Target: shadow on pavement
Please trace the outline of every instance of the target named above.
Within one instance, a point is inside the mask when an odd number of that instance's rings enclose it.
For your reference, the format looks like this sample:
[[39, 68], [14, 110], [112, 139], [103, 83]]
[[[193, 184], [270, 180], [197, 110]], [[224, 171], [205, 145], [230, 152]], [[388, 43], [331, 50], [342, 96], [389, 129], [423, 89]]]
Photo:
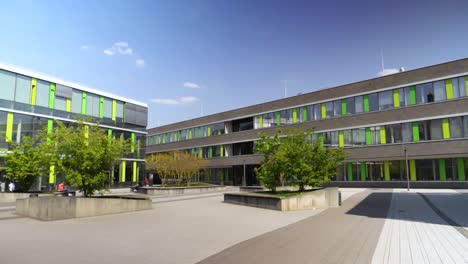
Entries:
[[[468, 237], [468, 231], [464, 228], [468, 227], [468, 195], [457, 193], [414, 193], [382, 192], [371, 192], [368, 196], [355, 206], [346, 212], [346, 214], [370, 217], [371, 218], [384, 218], [418, 222], [442, 225], [448, 225], [454, 227], [466, 237]], [[393, 201], [398, 200], [396, 204], [390, 207], [393, 195]], [[389, 207], [389, 212], [380, 209], [383, 207]]]

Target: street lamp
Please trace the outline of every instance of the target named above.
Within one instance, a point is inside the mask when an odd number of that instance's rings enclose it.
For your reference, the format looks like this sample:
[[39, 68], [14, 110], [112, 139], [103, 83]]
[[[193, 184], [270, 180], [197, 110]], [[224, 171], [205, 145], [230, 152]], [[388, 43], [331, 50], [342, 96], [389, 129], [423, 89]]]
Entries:
[[407, 189], [408, 193], [410, 190], [410, 185], [409, 172], [408, 159], [408, 155], [406, 145], [404, 147], [405, 158], [406, 170]]

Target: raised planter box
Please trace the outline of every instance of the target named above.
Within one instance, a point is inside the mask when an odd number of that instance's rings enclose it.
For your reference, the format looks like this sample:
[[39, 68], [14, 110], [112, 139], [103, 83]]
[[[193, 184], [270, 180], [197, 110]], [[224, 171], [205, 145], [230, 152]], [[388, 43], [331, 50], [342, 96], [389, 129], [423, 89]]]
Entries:
[[287, 211], [311, 209], [322, 209], [332, 207], [338, 207], [340, 204], [340, 197], [338, 188], [333, 187], [329, 188], [319, 189], [316, 190], [289, 197], [281, 197], [273, 195], [263, 194], [261, 192], [253, 193], [230, 193], [224, 194], [224, 202], [234, 204], [249, 206], [267, 209], [283, 211]]
[[36, 195], [36, 194], [40, 196], [51, 196], [54, 194], [42, 193], [18, 193], [12, 192], [14, 193], [8, 192], [0, 192], [0, 203], [12, 203], [19, 199], [29, 198], [31, 194], [32, 195]]
[[200, 193], [213, 192], [217, 192], [226, 191], [228, 187], [226, 186], [221, 186], [215, 185], [213, 186], [204, 186], [182, 187], [141, 187], [137, 189], [137, 192], [145, 194], [150, 196], [167, 195], [193, 194]]
[[23, 199], [18, 199], [16, 202], [16, 213], [25, 216], [46, 221], [50, 221], [77, 218], [96, 216], [119, 213], [130, 212], [152, 209], [152, 203], [151, 199], [144, 197], [110, 197], [108, 196], [91, 198], [77, 197], [67, 197], [52, 196], [48, 197], [34, 197]]

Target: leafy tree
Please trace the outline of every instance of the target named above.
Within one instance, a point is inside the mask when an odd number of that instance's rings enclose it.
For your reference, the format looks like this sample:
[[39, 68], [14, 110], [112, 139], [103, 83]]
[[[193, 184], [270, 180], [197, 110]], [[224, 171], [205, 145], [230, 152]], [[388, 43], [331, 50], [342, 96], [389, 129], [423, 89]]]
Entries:
[[179, 186], [184, 179], [188, 187], [197, 173], [206, 166], [206, 160], [197, 158], [191, 154], [187, 152], [181, 151], [175, 152], [154, 154], [146, 159], [146, 166], [152, 170], [156, 170], [161, 180], [162, 186], [166, 186], [168, 183], [173, 182]]
[[254, 150], [256, 154], [263, 154], [264, 160], [259, 167], [255, 169], [256, 174], [261, 183], [267, 188], [273, 190], [271, 191], [276, 192], [276, 188], [281, 184], [281, 176], [285, 171], [282, 165], [285, 163], [284, 158], [285, 157], [278, 154], [281, 143], [280, 139], [281, 131], [278, 131], [276, 135], [272, 137], [265, 134], [259, 134], [260, 140], [256, 141], [254, 145]]
[[256, 169], [257, 176], [263, 185], [275, 192], [277, 187], [285, 181], [298, 186], [300, 191], [304, 191], [306, 186], [315, 187], [321, 186], [329, 181], [332, 177], [336, 176], [337, 169], [344, 159], [344, 151], [340, 148], [335, 149], [329, 148], [325, 149], [322, 145], [320, 141], [310, 141], [312, 131], [292, 130], [286, 132], [284, 138], [279, 130], [276, 135], [272, 137], [265, 135], [260, 135], [260, 140], [255, 143], [255, 149], [256, 153], [263, 154], [264, 160], [259, 168]]
[[86, 124], [83, 122], [73, 123], [66, 125], [58, 121], [52, 133], [49, 134], [49, 143], [53, 148], [55, 159], [54, 163], [56, 171], [65, 175], [65, 183], [74, 186], [83, 193], [86, 197], [91, 196], [95, 191], [104, 190], [108, 175], [104, 171], [112, 169], [128, 151], [129, 147], [129, 141], [121, 138], [116, 139], [108, 136], [106, 132], [97, 125]]
[[21, 143], [9, 142], [10, 146], [10, 152], [5, 157], [6, 172], [9, 178], [15, 182], [17, 192], [18, 191], [28, 191], [37, 178], [46, 174], [49, 170], [52, 157], [48, 153], [49, 146], [45, 143], [44, 134], [42, 133], [33, 137], [25, 136], [21, 138]]

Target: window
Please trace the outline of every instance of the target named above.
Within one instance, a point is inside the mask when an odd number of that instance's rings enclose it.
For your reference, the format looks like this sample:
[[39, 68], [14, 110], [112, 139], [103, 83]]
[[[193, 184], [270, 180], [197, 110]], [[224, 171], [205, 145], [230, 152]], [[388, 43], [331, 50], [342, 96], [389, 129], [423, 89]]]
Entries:
[[332, 145], [331, 132], [324, 132], [322, 133], [323, 139], [323, 146], [326, 147], [330, 147]]
[[336, 100], [333, 102], [334, 106], [334, 116], [337, 117], [341, 116], [342, 113], [341, 100]]
[[104, 98], [103, 111], [103, 117], [111, 119], [112, 117], [112, 99], [106, 98]]
[[356, 113], [356, 111], [355, 98], [353, 97], [349, 98], [347, 98], [346, 101], [346, 114], [348, 115]]
[[411, 123], [403, 123], [402, 126], [402, 134], [403, 142], [412, 142], [413, 140], [412, 127]]
[[453, 98], [459, 98], [460, 96], [459, 85], [458, 78], [455, 78], [451, 80], [452, 84], [453, 94]]
[[77, 90], [73, 90], [72, 93], [72, 99], [71, 108], [71, 112], [76, 113], [81, 113], [82, 97], [82, 92]]
[[[224, 134], [225, 130], [224, 132], [224, 123], [215, 123], [217, 124], [213, 124], [211, 135], [217, 135]], [[263, 121], [264, 123], [264, 128], [265, 126], [265, 120]]]
[[369, 110], [370, 112], [374, 111], [378, 111], [379, 110], [379, 106], [378, 95], [377, 93], [373, 93], [368, 95], [369, 101]]
[[54, 108], [58, 110], [65, 111], [66, 111], [66, 98], [60, 97], [56, 97], [55, 100]]
[[365, 143], [365, 129], [363, 128], [352, 129], [352, 144], [357, 146], [364, 145]]
[[124, 115], [124, 103], [119, 101], [116, 101], [116, 121], [121, 122], [123, 121]]
[[459, 91], [460, 97], [466, 96], [467, 95], [466, 92], [466, 85], [467, 81], [466, 78], [468, 78], [468, 77], [463, 76], [465, 77], [459, 77], [458, 80], [459, 81], [458, 84]]
[[265, 113], [267, 114], [263, 114], [263, 127], [265, 128], [275, 126], [271, 124], [277, 122], [275, 121], [273, 113]]
[[434, 100], [437, 101], [441, 101], [446, 100], [446, 95], [445, 82], [443, 81], [436, 81], [438, 82], [434, 82]]
[[449, 118], [450, 130], [450, 134], [451, 138], [459, 138], [463, 137], [463, 128], [462, 117], [451, 117], [453, 118]]
[[[8, 143], [5, 142], [5, 138], [6, 126], [7, 116], [7, 112], [0, 111], [0, 148], [6, 148], [8, 147]], [[1, 72], [0, 74], [1, 76]]]
[[401, 143], [403, 139], [402, 138], [402, 125], [400, 124], [395, 124], [391, 125], [386, 125], [385, 127], [386, 139], [386, 143]]
[[0, 88], [1, 92], [0, 95], [0, 99], [2, 99], [12, 101], [14, 100], [15, 92], [15, 74], [6, 71], [0, 70]]
[[331, 145], [335, 147], [339, 145], [339, 132], [337, 131], [332, 131], [331, 133], [330, 131], [331, 141]]
[[352, 146], [352, 140], [353, 142], [352, 135], [352, 131], [350, 130], [345, 130], [343, 131], [344, 139], [344, 146], [347, 147]]
[[393, 91], [389, 90], [391, 91], [388, 91], [380, 92], [378, 96], [379, 102], [379, 110], [393, 109]]
[[325, 103], [326, 109], [326, 118], [330, 118], [334, 116], [333, 113], [334, 115], [333, 106], [333, 102], [327, 102]]
[[438, 140], [443, 138], [442, 135], [442, 121], [441, 119], [437, 119], [435, 120], [431, 120], [430, 123], [430, 131], [431, 139], [434, 140]]
[[24, 76], [20, 75], [17, 75], [16, 86], [15, 97], [15, 101], [21, 103], [28, 104], [30, 103], [31, 85], [31, 78], [29, 77]]
[[364, 109], [363, 108], [363, 96], [358, 96], [354, 98], [355, 100], [355, 113], [362, 113]]
[[48, 107], [49, 105], [49, 98], [50, 90], [49, 83], [41, 80], [37, 80], [36, 99], [36, 105], [44, 107]]
[[86, 113], [88, 115], [96, 117], [99, 117], [99, 106], [100, 108], [99, 96], [92, 94], [87, 94]]
[[280, 112], [281, 116], [281, 125], [285, 125], [293, 123], [292, 122], [292, 110], [290, 109], [286, 109], [288, 110], [283, 110]]
[[416, 85], [416, 104], [418, 104], [434, 102], [434, 93], [433, 84], [431, 83], [426, 83], [424, 84]]
[[371, 136], [370, 144], [380, 144], [380, 127], [378, 126], [376, 127], [370, 127], [370, 138]]
[[13, 129], [12, 141], [17, 143], [21, 143], [21, 139], [25, 136], [32, 137], [34, 132], [34, 123], [33, 121], [34, 117], [32, 116], [19, 114], [15, 114], [14, 116]]
[[399, 95], [400, 107], [405, 107], [403, 106], [409, 105], [409, 100], [408, 102], [404, 101], [406, 100], [405, 97], [405, 90], [404, 88], [400, 88], [398, 91]]
[[315, 104], [314, 107], [314, 120], [318, 120], [322, 119], [321, 106], [321, 104]]
[[307, 106], [307, 118], [310, 122], [311, 121], [315, 120], [314, 109], [314, 105], [311, 105]]
[[411, 97], [410, 93], [411, 87], [407, 87], [403, 88], [404, 90], [404, 96], [405, 106], [410, 106], [411, 104]]
[[419, 124], [419, 140], [422, 141], [427, 140], [431, 140], [430, 127], [430, 121], [420, 121]]

